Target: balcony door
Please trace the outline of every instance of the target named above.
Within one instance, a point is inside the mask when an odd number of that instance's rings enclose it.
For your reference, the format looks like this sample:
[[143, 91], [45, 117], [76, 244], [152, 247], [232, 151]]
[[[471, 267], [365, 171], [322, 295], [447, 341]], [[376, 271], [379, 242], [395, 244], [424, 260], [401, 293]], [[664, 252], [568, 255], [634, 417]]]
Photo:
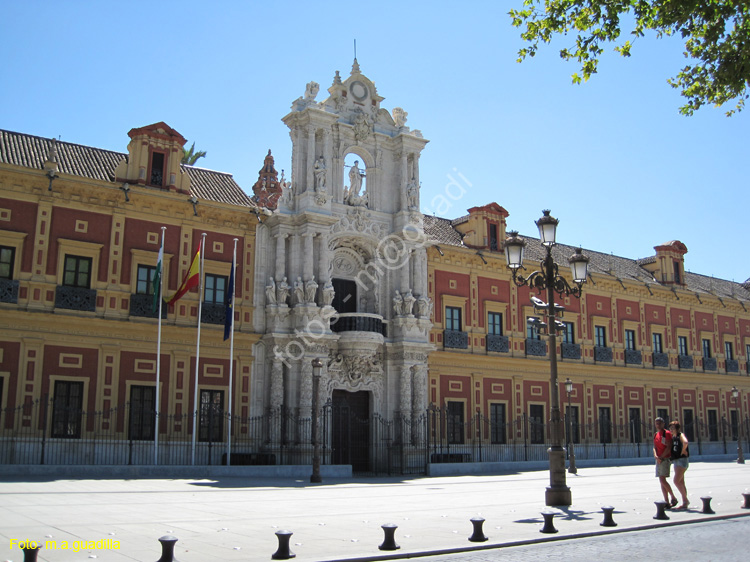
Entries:
[[357, 288], [356, 281], [334, 278], [332, 282], [335, 293], [334, 299], [332, 305], [337, 312], [341, 314], [348, 313], [353, 313], [357, 312]]

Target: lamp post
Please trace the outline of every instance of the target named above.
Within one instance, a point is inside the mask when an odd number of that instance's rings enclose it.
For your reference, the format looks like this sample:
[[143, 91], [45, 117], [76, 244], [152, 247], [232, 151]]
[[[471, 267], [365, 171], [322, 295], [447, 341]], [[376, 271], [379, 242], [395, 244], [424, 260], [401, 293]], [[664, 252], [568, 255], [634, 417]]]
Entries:
[[572, 426], [571, 415], [572, 411], [571, 404], [571, 395], [573, 388], [573, 383], [570, 378], [566, 378], [565, 385], [568, 401], [568, 413], [567, 418], [569, 442], [568, 447], [569, 445], [569, 463], [568, 472], [572, 474], [577, 474], [577, 469], [575, 464], [574, 441], [572, 430]]
[[507, 263], [513, 274], [513, 280], [517, 286], [528, 286], [541, 292], [546, 290], [548, 302], [532, 297], [535, 310], [540, 310], [548, 322], [537, 322], [538, 327], [547, 329], [549, 340], [551, 414], [550, 415], [551, 445], [548, 450], [550, 469], [550, 485], [546, 490], [546, 506], [569, 506], [572, 502], [571, 489], [566, 485], [565, 468], [565, 450], [562, 445], [562, 426], [560, 412], [556, 346], [556, 331], [565, 327], [557, 318], [562, 315], [564, 308], [554, 302], [555, 295], [573, 295], [580, 298], [582, 291], [582, 285], [587, 279], [588, 259], [579, 247], [569, 259], [572, 277], [576, 287], [571, 287], [567, 280], [559, 274], [558, 267], [552, 257], [552, 248], [555, 244], [556, 228], [559, 221], [550, 215], [550, 210], [544, 210], [543, 215], [536, 223], [539, 231], [540, 241], [547, 253], [540, 263], [540, 269], [524, 277], [518, 274], [518, 270], [523, 268], [523, 257], [526, 241], [515, 231], [511, 231], [505, 242], [505, 251]]
[[733, 386], [731, 392], [735, 402], [735, 411], [739, 403], [738, 422], [739, 429], [738, 433], [737, 450], [738, 457], [736, 462], [740, 464], [745, 464], [742, 448], [743, 428], [741, 394], [737, 387]]
[[310, 483], [322, 483], [322, 478], [320, 472], [319, 437], [318, 417], [319, 395], [319, 387], [321, 371], [323, 364], [320, 358], [312, 359], [313, 375], [312, 417], [311, 424], [311, 429], [313, 445], [312, 473], [310, 479]]

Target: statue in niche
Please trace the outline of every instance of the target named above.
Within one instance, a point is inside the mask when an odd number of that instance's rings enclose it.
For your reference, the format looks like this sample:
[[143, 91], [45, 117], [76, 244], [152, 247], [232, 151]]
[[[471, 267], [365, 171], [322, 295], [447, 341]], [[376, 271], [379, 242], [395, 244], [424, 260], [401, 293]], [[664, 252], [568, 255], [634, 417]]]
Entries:
[[305, 100], [310, 102], [314, 101], [319, 91], [319, 85], [317, 82], [311, 81], [306, 86], [304, 98]]
[[399, 316], [403, 315], [403, 302], [404, 302], [399, 290], [395, 290], [395, 295], [393, 298], [393, 306], [394, 316], [398, 317]]
[[322, 292], [322, 304], [325, 306], [331, 306], [334, 299], [335, 293], [331, 280], [328, 280], [324, 285]]
[[319, 285], [315, 282], [315, 278], [313, 275], [312, 278], [306, 282], [305, 287], [305, 302], [308, 303], [314, 304], [317, 291]]
[[286, 276], [284, 276], [277, 286], [277, 302], [282, 305], [286, 304], [289, 295], [292, 288], [288, 285]]
[[269, 276], [269, 285], [266, 286], [265, 289], [267, 304], [273, 305], [277, 304], [276, 285], [273, 278]]
[[400, 128], [405, 126], [407, 119], [408, 113], [401, 108], [397, 107], [393, 109], [393, 117], [396, 127]]
[[408, 210], [418, 210], [418, 186], [415, 178], [411, 178], [413, 179], [408, 183], [407, 188], [407, 206]]
[[304, 292], [304, 285], [301, 277], [298, 276], [294, 284], [294, 288], [295, 304], [303, 304], [305, 295]]
[[314, 188], [315, 192], [323, 191], [324, 193], [326, 190], [326, 166], [325, 161], [322, 155], [314, 162], [314, 170], [315, 184]]
[[403, 297], [403, 315], [412, 315], [413, 306], [416, 300], [412, 293], [410, 288]]
[[360, 170], [358, 166], [358, 161], [355, 161], [349, 172], [350, 185], [349, 188], [345, 189], [344, 198], [344, 202], [354, 206], [367, 206], [368, 196], [366, 192], [360, 196], [364, 174]]
[[421, 318], [429, 318], [430, 306], [430, 299], [422, 295], [418, 297], [416, 304], [416, 315]]

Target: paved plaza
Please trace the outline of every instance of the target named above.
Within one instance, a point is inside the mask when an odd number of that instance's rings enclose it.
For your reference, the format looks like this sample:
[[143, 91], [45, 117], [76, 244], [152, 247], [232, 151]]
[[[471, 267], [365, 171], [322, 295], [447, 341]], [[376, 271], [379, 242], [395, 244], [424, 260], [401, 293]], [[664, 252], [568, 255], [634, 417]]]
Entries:
[[[554, 540], [663, 525], [681, 524], [750, 513], [742, 507], [742, 493], [750, 491], [750, 467], [729, 462], [693, 462], [685, 476], [692, 505], [688, 512], [668, 512], [670, 521], [656, 521], [654, 501], [661, 500], [658, 483], [651, 465], [579, 469], [579, 474], [567, 476], [573, 495], [573, 506], [564, 510], [554, 508], [557, 534], [542, 534], [545, 489], [549, 480], [548, 471], [540, 471], [452, 477], [332, 479], [313, 485], [304, 480], [230, 477], [214, 479], [66, 479], [7, 477], [0, 478], [0, 560], [23, 561], [23, 555], [11, 541], [32, 540], [54, 541], [39, 553], [39, 561], [60, 562], [91, 560], [151, 562], [159, 558], [161, 550], [157, 539], [165, 534], [177, 536], [176, 558], [182, 562], [270, 560], [279, 545], [275, 533], [280, 530], [292, 531], [291, 549], [301, 561], [394, 558], [538, 541]], [[384, 536], [381, 526], [390, 522], [398, 526], [394, 537], [401, 550], [387, 552], [378, 550]], [[485, 518], [484, 532], [490, 540], [483, 543], [468, 542], [474, 517]], [[616, 528], [602, 528], [601, 506], [613, 505]], [[702, 515], [700, 496], [711, 495], [715, 515]], [[91, 549], [79, 541], [99, 541]]]

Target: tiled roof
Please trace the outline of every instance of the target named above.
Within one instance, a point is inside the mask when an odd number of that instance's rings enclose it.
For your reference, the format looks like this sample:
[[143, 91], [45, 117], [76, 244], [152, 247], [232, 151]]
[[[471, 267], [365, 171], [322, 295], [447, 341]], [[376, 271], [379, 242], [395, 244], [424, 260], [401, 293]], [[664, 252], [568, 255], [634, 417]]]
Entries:
[[[56, 148], [59, 173], [112, 182], [115, 182], [115, 169], [120, 162], [128, 159], [128, 154], [65, 142], [57, 141]], [[190, 176], [192, 194], [201, 199], [243, 206], [252, 206], [250, 198], [240, 187], [229, 174], [191, 166], [181, 165], [182, 169]], [[51, 143], [50, 139], [0, 129], [0, 165], [2, 163], [42, 170], [48, 156]]]
[[[640, 263], [650, 263], [648, 258], [637, 260], [594, 251], [584, 248], [583, 252], [589, 259], [589, 273], [607, 275], [625, 282], [641, 283], [653, 287], [661, 287], [671, 290], [673, 285], [661, 285]], [[677, 291], [689, 291], [699, 294], [709, 294], [722, 298], [732, 298], [744, 301], [750, 301], [750, 280], [742, 284], [687, 272], [684, 286], [674, 286]], [[432, 216], [424, 215], [425, 233], [431, 241], [441, 245], [464, 247], [460, 234], [453, 227], [453, 221]], [[527, 243], [524, 257], [531, 261], [541, 261], [546, 253], [538, 238], [523, 236]], [[553, 246], [552, 256], [558, 264], [567, 268], [568, 259], [575, 251], [576, 247], [560, 244]]]

